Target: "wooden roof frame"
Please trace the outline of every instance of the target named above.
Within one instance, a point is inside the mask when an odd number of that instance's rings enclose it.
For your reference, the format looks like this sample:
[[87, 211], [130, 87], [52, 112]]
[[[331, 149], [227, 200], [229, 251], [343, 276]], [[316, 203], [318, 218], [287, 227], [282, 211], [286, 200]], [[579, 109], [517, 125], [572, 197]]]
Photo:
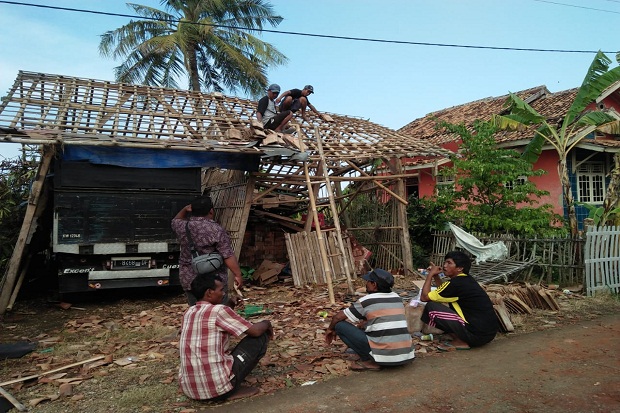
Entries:
[[[450, 152], [440, 147], [360, 118], [331, 114], [322, 119], [309, 112], [308, 122], [290, 121], [296, 131], [295, 136], [278, 134], [272, 145], [264, 145], [267, 135], [256, 120], [256, 102], [219, 93], [204, 93], [24, 71], [20, 71], [10, 91], [0, 105], [0, 141], [42, 146], [84, 145], [118, 147], [136, 147], [173, 150], [219, 151], [231, 153], [257, 153], [261, 155], [260, 172], [253, 173], [250, 181], [255, 188], [245, 202], [249, 205], [259, 205], [266, 194], [293, 193], [302, 208], [308, 208], [310, 203], [327, 204], [327, 197], [321, 198], [321, 189], [329, 194], [331, 203], [342, 201], [341, 182], [365, 181], [367, 190], [383, 190], [400, 203], [398, 226], [403, 241], [400, 262], [406, 271], [412, 269], [406, 214], [405, 174], [400, 163], [401, 158], [423, 157], [434, 159], [448, 156]], [[392, 165], [392, 174], [374, 173], [377, 159]], [[305, 156], [281, 156], [281, 152], [300, 153]], [[289, 217], [282, 220], [290, 227]], [[307, 223], [304, 230], [309, 231], [311, 227]], [[298, 145], [290, 145], [297, 139]]]

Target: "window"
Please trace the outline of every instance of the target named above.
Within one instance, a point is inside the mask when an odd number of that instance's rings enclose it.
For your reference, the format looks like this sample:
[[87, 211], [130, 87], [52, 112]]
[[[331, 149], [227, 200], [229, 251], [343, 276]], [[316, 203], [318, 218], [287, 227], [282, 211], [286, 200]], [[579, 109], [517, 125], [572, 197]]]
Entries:
[[589, 203], [602, 203], [605, 197], [605, 188], [604, 184], [605, 180], [604, 166], [602, 162], [587, 162], [579, 165], [577, 172], [578, 194], [580, 202]]
[[454, 192], [455, 182], [455, 175], [448, 175], [438, 174], [436, 177], [436, 190], [438, 194], [448, 191], [449, 192]]
[[527, 177], [525, 176], [519, 176], [518, 178], [512, 181], [507, 182], [504, 184], [505, 188], [509, 190], [513, 190], [517, 188], [519, 186], [524, 185], [527, 181]]
[[406, 179], [406, 191], [407, 197], [410, 197], [419, 198], [419, 188], [418, 179], [417, 177], [415, 178], [410, 178]]

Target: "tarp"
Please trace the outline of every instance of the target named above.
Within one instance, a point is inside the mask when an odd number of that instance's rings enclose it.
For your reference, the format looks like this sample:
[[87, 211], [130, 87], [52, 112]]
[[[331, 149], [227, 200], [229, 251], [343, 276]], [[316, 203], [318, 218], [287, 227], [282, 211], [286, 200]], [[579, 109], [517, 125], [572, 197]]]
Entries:
[[252, 153], [209, 151], [195, 151], [142, 148], [89, 146], [65, 145], [62, 156], [65, 161], [87, 161], [94, 164], [102, 164], [136, 168], [180, 168], [203, 167], [215, 167], [226, 169], [249, 171], [253, 172], [258, 171], [261, 156], [261, 152]]
[[475, 237], [456, 225], [449, 223], [449, 225], [456, 239], [456, 244], [460, 247], [468, 251], [476, 257], [476, 264], [490, 260], [502, 260], [508, 257], [508, 250], [504, 242], [500, 241], [485, 245]]

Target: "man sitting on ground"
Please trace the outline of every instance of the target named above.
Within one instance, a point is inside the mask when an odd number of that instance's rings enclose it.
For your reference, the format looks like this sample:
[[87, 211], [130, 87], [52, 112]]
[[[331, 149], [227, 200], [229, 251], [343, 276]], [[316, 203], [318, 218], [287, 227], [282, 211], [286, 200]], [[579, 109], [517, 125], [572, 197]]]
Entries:
[[[452, 251], [447, 253], [442, 267], [432, 264], [428, 267], [429, 271], [422, 289], [420, 299], [426, 303], [422, 317], [422, 321], [449, 334], [453, 339], [451, 343], [444, 343], [439, 349], [445, 351], [453, 347], [459, 350], [467, 350], [471, 347], [481, 346], [493, 340], [498, 330], [498, 322], [489, 296], [475, 279], [468, 274], [471, 267], [471, 260], [463, 251]], [[442, 271], [449, 281], [442, 281], [439, 275]], [[431, 291], [431, 284], [434, 279], [437, 290]], [[441, 303], [449, 303], [448, 307]]]
[[[325, 339], [327, 344], [331, 344], [336, 335], [359, 356], [360, 360], [351, 364], [350, 369], [355, 370], [378, 370], [383, 366], [392, 366], [406, 364], [415, 358], [411, 335], [408, 331], [404, 305], [401, 296], [391, 291], [394, 281], [392, 274], [382, 269], [376, 269], [361, 277], [366, 281], [367, 295], [361, 298], [346, 309], [340, 311], [334, 315], [326, 332]], [[351, 323], [359, 323], [365, 328], [364, 330]]]
[[[224, 294], [224, 283], [218, 275], [211, 274], [197, 275], [191, 283], [192, 293], [200, 299], [194, 306], [190, 306], [183, 316], [179, 345], [180, 355], [180, 363], [179, 378], [180, 386], [185, 395], [191, 399], [217, 401], [230, 400], [250, 396], [259, 392], [257, 388], [240, 386], [244, 379], [253, 369], [266, 352], [269, 340], [274, 337], [271, 323], [267, 320], [252, 324], [237, 314], [231, 307], [222, 305]], [[245, 333], [246, 335], [231, 352], [227, 352], [230, 336], [237, 337]]]

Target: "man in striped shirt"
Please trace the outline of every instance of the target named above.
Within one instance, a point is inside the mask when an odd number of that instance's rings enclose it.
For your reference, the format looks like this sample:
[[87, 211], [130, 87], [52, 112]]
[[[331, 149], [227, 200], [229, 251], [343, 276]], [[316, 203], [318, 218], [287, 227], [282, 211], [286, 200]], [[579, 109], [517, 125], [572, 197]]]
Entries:
[[414, 359], [414, 348], [411, 336], [408, 331], [404, 307], [401, 296], [391, 291], [394, 281], [392, 274], [382, 269], [376, 269], [361, 277], [366, 281], [367, 295], [361, 298], [346, 309], [338, 312], [332, 319], [325, 336], [326, 343], [330, 344], [337, 335], [346, 344], [359, 355], [360, 360], [351, 364], [350, 369], [355, 370], [378, 370], [383, 366], [393, 366], [405, 364]]
[[[188, 308], [183, 318], [179, 343], [180, 359], [179, 381], [181, 389], [187, 397], [198, 400], [220, 401], [250, 396], [258, 392], [257, 388], [240, 386], [244, 379], [253, 369], [266, 352], [268, 343], [273, 336], [272, 324], [267, 320], [252, 324], [236, 314], [232, 308], [222, 304], [224, 293], [224, 284], [221, 278], [213, 273], [196, 276], [191, 284], [191, 292], [200, 299], [195, 305]], [[230, 353], [227, 349], [230, 336], [237, 337], [245, 333], [246, 335]]]

